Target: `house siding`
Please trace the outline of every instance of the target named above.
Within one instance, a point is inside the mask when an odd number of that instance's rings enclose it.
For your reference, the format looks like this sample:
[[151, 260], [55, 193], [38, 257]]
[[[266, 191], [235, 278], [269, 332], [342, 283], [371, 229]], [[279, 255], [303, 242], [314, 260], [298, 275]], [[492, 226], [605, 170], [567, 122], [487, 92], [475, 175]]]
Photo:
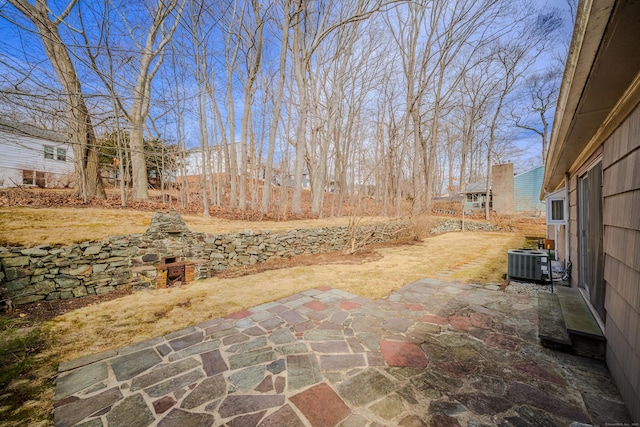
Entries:
[[631, 403], [640, 401], [640, 110], [638, 106], [605, 142], [603, 153], [603, 211], [604, 233], [604, 278], [606, 285], [605, 307], [607, 312], [606, 326], [607, 348], [607, 363], [634, 420], [640, 420], [640, 406]]
[[[65, 143], [49, 141], [33, 137], [14, 134], [0, 131], [0, 145], [2, 152], [0, 159], [0, 187], [13, 187], [22, 185], [23, 170], [45, 172], [46, 187], [67, 186], [72, 182], [74, 168], [73, 163], [73, 153], [71, 147]], [[54, 147], [54, 159], [44, 159], [44, 145]], [[55, 160], [57, 147], [66, 149], [66, 161]]]
[[541, 166], [517, 175], [513, 178], [514, 186], [514, 211], [517, 213], [528, 213], [534, 215], [539, 215], [545, 212], [546, 205], [538, 199], [541, 191], [544, 175], [544, 167]]
[[572, 263], [571, 284], [572, 287], [577, 287], [579, 282], [579, 267], [578, 244], [578, 223], [577, 218], [578, 218], [577, 195], [577, 176], [573, 175], [569, 181], [569, 193], [568, 197], [569, 203], [569, 228], [570, 250], [569, 258]]

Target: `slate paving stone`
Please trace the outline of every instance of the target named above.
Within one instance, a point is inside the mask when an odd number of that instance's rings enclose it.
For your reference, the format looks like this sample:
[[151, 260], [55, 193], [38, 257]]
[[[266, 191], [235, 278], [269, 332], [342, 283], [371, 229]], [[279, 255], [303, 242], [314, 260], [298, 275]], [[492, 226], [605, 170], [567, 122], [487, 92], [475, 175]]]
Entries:
[[202, 361], [203, 370], [208, 377], [221, 373], [228, 370], [228, 366], [222, 357], [219, 350], [216, 350], [205, 353], [199, 355]]
[[420, 318], [421, 323], [422, 322], [434, 323], [437, 325], [448, 325], [449, 321], [446, 317], [438, 316], [434, 314], [426, 314]]
[[343, 325], [343, 321], [344, 322], [349, 318], [349, 314], [348, 312], [343, 310], [338, 310], [340, 311], [335, 312], [330, 316], [329, 321], [333, 323]]
[[300, 393], [290, 397], [289, 399], [304, 415], [308, 419], [312, 426], [334, 426], [347, 417], [351, 412], [351, 410], [329, 385], [325, 383], [320, 383]]
[[321, 330], [317, 329], [311, 329], [313, 330], [306, 331], [303, 335], [305, 340], [312, 341], [320, 341], [333, 340], [343, 338], [343, 333], [339, 330], [325, 329]]
[[316, 311], [321, 311], [327, 308], [327, 305], [320, 301], [314, 300], [313, 301], [309, 301], [302, 304], [306, 307]]
[[370, 332], [369, 333], [365, 332], [366, 333], [356, 333], [355, 336], [368, 350], [375, 352], [380, 352], [380, 333]]
[[391, 420], [403, 413], [405, 411], [405, 407], [403, 401], [400, 396], [396, 394], [392, 394], [371, 405], [369, 408], [372, 412], [381, 417], [387, 420]]
[[153, 407], [156, 414], [161, 414], [165, 412], [174, 406], [177, 402], [173, 397], [169, 396], [165, 396], [153, 402]]
[[237, 312], [223, 317], [226, 319], [232, 319], [236, 320], [243, 319], [250, 316], [254, 314], [252, 311], [248, 310], [244, 310]]
[[246, 335], [242, 333], [238, 333], [236, 334], [230, 335], [223, 338], [222, 343], [223, 345], [228, 346], [232, 345], [233, 344], [242, 343], [248, 341], [250, 338]]
[[533, 362], [519, 362], [511, 364], [514, 369], [526, 375], [526, 376], [535, 378], [546, 381], [555, 383], [561, 385], [567, 385], [566, 380], [560, 377], [556, 374], [552, 372], [549, 372], [548, 368], [546, 369]]
[[450, 416], [461, 414], [467, 410], [460, 402], [445, 400], [432, 400], [429, 404], [429, 412], [434, 414], [438, 414]]
[[443, 415], [433, 415], [428, 425], [431, 427], [461, 427], [460, 422], [456, 418]]
[[594, 393], [584, 393], [584, 399], [587, 407], [592, 415], [594, 424], [599, 425], [628, 424], [630, 425], [632, 421], [626, 407], [623, 403], [610, 400]]
[[510, 351], [515, 351], [519, 349], [522, 344], [522, 340], [514, 336], [502, 334], [503, 333], [494, 333], [489, 335], [485, 341], [488, 345]]
[[470, 385], [476, 389], [487, 393], [500, 396], [504, 396], [506, 392], [507, 388], [507, 384], [501, 378], [480, 374], [475, 374], [470, 377]]
[[84, 399], [79, 399], [54, 409], [55, 427], [60, 427], [71, 426], [78, 423], [95, 412], [101, 409], [112, 405], [124, 397], [117, 386], [97, 395]]
[[362, 306], [362, 303], [361, 303], [354, 301], [345, 301], [341, 303], [340, 304], [340, 308], [342, 308], [344, 310], [351, 310], [359, 308]]
[[138, 426], [142, 427], [150, 425], [155, 421], [155, 417], [145, 402], [145, 401], [141, 394], [136, 394], [126, 398], [112, 409], [106, 417], [109, 426], [117, 427], [118, 426]]
[[264, 377], [267, 368], [263, 365], [259, 365], [257, 366], [251, 366], [243, 369], [232, 374], [227, 377], [228, 381], [239, 389], [245, 391], [250, 389], [262, 381]]
[[229, 421], [225, 425], [229, 427], [243, 427], [254, 426], [258, 425], [258, 422], [262, 419], [264, 415], [268, 411], [262, 411], [252, 414], [239, 416]]
[[301, 315], [298, 311], [293, 310], [289, 310], [280, 313], [279, 316], [291, 325], [296, 325], [300, 323], [302, 323], [308, 320], [307, 318]]
[[187, 426], [192, 427], [208, 427], [214, 424], [215, 417], [213, 415], [204, 413], [193, 413], [181, 410], [176, 408], [171, 410], [158, 424], [158, 427], [183, 427]]
[[98, 419], [93, 419], [83, 423], [79, 424], [77, 424], [77, 427], [103, 427], [103, 423], [102, 423], [101, 419], [97, 418]]
[[408, 415], [408, 416], [404, 418], [400, 421], [398, 425], [401, 427], [427, 427], [427, 424], [420, 418], [416, 415]]
[[296, 342], [295, 336], [287, 329], [281, 328], [283, 329], [278, 329], [273, 332], [269, 337], [269, 341], [277, 345], [286, 344]]
[[158, 354], [154, 349], [147, 349], [132, 353], [112, 359], [109, 363], [118, 381], [128, 380], [145, 371], [157, 365], [162, 360]]
[[337, 426], [340, 427], [366, 427], [368, 423], [367, 419], [361, 415], [355, 414], [351, 414]]
[[63, 399], [94, 384], [106, 379], [108, 375], [107, 366], [106, 362], [102, 362], [86, 366], [59, 376], [56, 382], [55, 396], [55, 400]]
[[519, 382], [515, 382], [510, 385], [507, 395], [509, 399], [516, 403], [524, 404], [542, 409], [548, 412], [574, 421], [585, 422], [591, 421], [582, 410], [559, 399], [533, 386]]
[[194, 359], [190, 358], [156, 368], [150, 372], [141, 376], [134, 378], [131, 383], [130, 390], [135, 391], [145, 388], [179, 374], [190, 370], [200, 365], [200, 363]]
[[483, 393], [469, 393], [465, 394], [458, 394], [451, 397], [460, 402], [470, 411], [476, 414], [494, 416], [508, 410], [513, 406], [512, 402], [500, 396], [490, 395]]
[[274, 390], [273, 377], [270, 375], [266, 377], [253, 389], [256, 391], [262, 393], [266, 393]]
[[346, 341], [328, 341], [326, 342], [317, 342], [311, 343], [311, 347], [313, 351], [320, 353], [350, 353], [351, 348]]
[[236, 344], [229, 347], [226, 351], [230, 353], [243, 353], [251, 351], [258, 349], [261, 349], [267, 346], [267, 339], [264, 335], [254, 339], [248, 342]]
[[285, 324], [285, 320], [282, 319], [274, 316], [274, 317], [270, 318], [259, 323], [260, 326], [264, 329], [270, 331], [268, 330], [273, 330], [279, 327], [280, 326]]
[[271, 408], [282, 406], [285, 400], [284, 396], [280, 395], [228, 395], [223, 401], [218, 410], [219, 414], [224, 418], [260, 411]]
[[295, 391], [300, 389], [320, 382], [322, 378], [316, 357], [312, 354], [303, 355], [288, 355], [286, 359], [287, 375], [288, 383], [287, 387], [289, 391]]
[[[264, 419], [258, 426], [261, 427], [304, 427], [305, 425], [300, 419], [293, 409], [287, 404], [269, 416]], [[243, 424], [242, 427], [246, 426], [252, 424]]]
[[186, 396], [182, 402], [181, 408], [186, 409], [193, 409], [207, 402], [216, 400], [224, 396], [227, 391], [227, 384], [223, 375], [216, 375], [216, 376], [205, 379]]
[[363, 353], [366, 351], [362, 345], [360, 343], [355, 337], [348, 337], [345, 339], [352, 353]]
[[286, 379], [283, 377], [276, 377], [274, 384], [275, 391], [277, 394], [281, 394], [285, 390], [286, 384]]
[[260, 336], [268, 334], [265, 330], [258, 326], [253, 326], [255, 327], [248, 328], [243, 331], [243, 333], [248, 335], [251, 336]]
[[285, 369], [285, 363], [284, 359], [277, 359], [279, 360], [274, 361], [268, 365], [267, 366], [267, 370], [273, 374], [276, 375], [284, 371]]
[[367, 366], [365, 359], [363, 354], [346, 354], [342, 355], [320, 355], [320, 365], [323, 370], [345, 370]]
[[389, 366], [412, 367], [423, 368], [427, 366], [429, 362], [423, 350], [417, 345], [413, 343], [403, 342], [399, 342], [383, 340], [380, 343], [381, 352], [386, 362]]
[[362, 372], [347, 380], [337, 386], [337, 392], [345, 401], [353, 405], [362, 406], [387, 395], [394, 390], [395, 385], [391, 380], [376, 369], [367, 369]]
[[393, 318], [385, 320], [380, 326], [381, 327], [388, 330], [401, 333], [406, 332], [408, 328], [414, 324], [413, 320], [409, 319], [401, 318]]
[[139, 350], [160, 344], [164, 342], [166, 338], [160, 337], [151, 339], [124, 347], [118, 350], [118, 354], [124, 355], [135, 352]]
[[449, 316], [448, 319], [450, 325], [455, 329], [466, 331], [468, 331], [470, 327], [471, 323], [471, 319], [469, 317], [461, 316]]
[[[515, 409], [516, 415], [505, 417], [505, 421], [507, 421], [507, 425], [517, 427], [527, 427], [531, 426], [548, 427], [555, 427], [559, 425], [566, 425], [566, 421], [564, 422], [560, 419], [550, 414], [543, 410], [526, 406], [522, 406]], [[586, 426], [591, 427], [593, 426], [590, 424], [582, 424]]]
[[160, 397], [169, 393], [177, 389], [191, 384], [206, 376], [202, 371], [198, 369], [160, 383], [144, 390], [146, 394], [152, 397]]
[[283, 355], [294, 354], [307, 353], [309, 350], [305, 343], [296, 343], [288, 344], [276, 347], [275, 350], [278, 354]]
[[169, 341], [175, 338], [190, 334], [196, 331], [196, 327], [190, 326], [192, 327], [185, 328], [165, 335], [164, 338]]
[[228, 360], [229, 360], [230, 369], [234, 370], [254, 365], [270, 362], [276, 359], [275, 352], [268, 348], [263, 348], [244, 353], [231, 355]]
[[118, 355], [118, 352], [114, 350], [109, 350], [95, 354], [86, 356], [77, 359], [63, 362], [59, 364], [58, 371], [59, 373], [68, 371], [76, 369], [80, 367], [95, 363]]

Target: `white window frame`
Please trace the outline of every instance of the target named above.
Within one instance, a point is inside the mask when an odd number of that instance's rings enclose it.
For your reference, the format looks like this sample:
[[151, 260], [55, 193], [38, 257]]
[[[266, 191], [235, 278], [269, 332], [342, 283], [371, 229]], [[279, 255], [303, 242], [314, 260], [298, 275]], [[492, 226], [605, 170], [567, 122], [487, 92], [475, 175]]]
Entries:
[[61, 147], [57, 147], [56, 150], [56, 154], [55, 159], [58, 161], [66, 161], [67, 157], [67, 152], [66, 148]]
[[52, 146], [48, 145], [44, 145], [44, 159], [49, 160], [55, 160], [56, 156], [55, 148]]
[[[550, 194], [546, 199], [546, 220], [547, 224], [566, 224], [567, 220], [567, 215], [566, 196], [564, 190], [562, 190], [555, 193]], [[562, 219], [553, 219], [553, 203], [558, 201], [562, 202], [562, 210], [561, 208], [562, 215]]]

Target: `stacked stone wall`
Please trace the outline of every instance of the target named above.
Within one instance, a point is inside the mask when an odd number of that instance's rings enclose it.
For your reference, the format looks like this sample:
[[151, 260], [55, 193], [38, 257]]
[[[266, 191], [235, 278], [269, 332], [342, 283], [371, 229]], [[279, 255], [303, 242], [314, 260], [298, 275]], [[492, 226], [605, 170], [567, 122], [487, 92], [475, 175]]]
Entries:
[[365, 239], [371, 244], [410, 236], [411, 229], [408, 223], [400, 222], [354, 227], [331, 227], [316, 229], [300, 229], [282, 233], [254, 231], [215, 235], [190, 231], [176, 212], [155, 214], [151, 226], [145, 233], [123, 236], [111, 236], [107, 239], [64, 246], [41, 245], [33, 248], [19, 247], [0, 247], [0, 299], [15, 306], [44, 300], [67, 299], [110, 292], [121, 287], [128, 287], [136, 290], [155, 287], [158, 274], [156, 266], [168, 256], [195, 263], [195, 279], [205, 278], [227, 268], [258, 263], [272, 259], [342, 250], [354, 239], [361, 241]]

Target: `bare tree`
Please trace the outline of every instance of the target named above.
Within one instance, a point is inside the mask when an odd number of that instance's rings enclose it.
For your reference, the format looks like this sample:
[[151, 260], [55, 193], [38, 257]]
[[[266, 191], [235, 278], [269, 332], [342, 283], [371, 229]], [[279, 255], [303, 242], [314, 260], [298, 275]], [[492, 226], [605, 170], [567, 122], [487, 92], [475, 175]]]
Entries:
[[271, 197], [271, 185], [273, 174], [273, 164], [278, 126], [280, 120], [281, 110], [285, 81], [287, 74], [287, 58], [288, 42], [291, 18], [291, 6], [294, 0], [284, 0], [282, 12], [283, 16], [283, 22], [281, 32], [278, 81], [269, 130], [268, 149], [266, 161], [261, 211], [264, 215], [269, 209]]
[[540, 136], [541, 140], [541, 157], [543, 164], [545, 160], [548, 148], [550, 133], [549, 113], [553, 111], [557, 99], [561, 77], [561, 71], [559, 67], [555, 67], [539, 73], [533, 74], [525, 80], [525, 89], [529, 99], [529, 103], [526, 108], [527, 112], [537, 117], [538, 121], [538, 127], [532, 120], [528, 121], [524, 118], [512, 113], [516, 126], [523, 129], [533, 132]]
[[46, 0], [39, 0], [32, 4], [25, 0], [8, 0], [14, 7], [35, 26], [42, 42], [46, 53], [63, 89], [66, 105], [67, 124], [74, 154], [76, 182], [79, 184], [77, 189], [85, 202], [91, 197], [105, 198], [105, 193], [100, 175], [94, 130], [90, 114], [82, 90], [82, 86], [67, 46], [60, 35], [59, 27], [73, 10], [76, 6], [78, 0], [71, 0], [63, 10], [57, 14], [53, 13]]
[[[133, 101], [127, 116], [130, 124], [130, 144], [132, 168], [132, 198], [135, 202], [148, 200], [148, 180], [144, 149], [144, 124], [148, 116], [150, 107], [150, 100], [151, 84], [164, 59], [165, 49], [177, 27], [186, 0], [159, 0], [152, 14], [152, 20], [143, 45], [139, 43], [131, 31], [130, 34], [139, 51], [138, 73], [133, 90]], [[166, 28], [168, 18], [175, 14], [173, 23], [170, 27]]]

